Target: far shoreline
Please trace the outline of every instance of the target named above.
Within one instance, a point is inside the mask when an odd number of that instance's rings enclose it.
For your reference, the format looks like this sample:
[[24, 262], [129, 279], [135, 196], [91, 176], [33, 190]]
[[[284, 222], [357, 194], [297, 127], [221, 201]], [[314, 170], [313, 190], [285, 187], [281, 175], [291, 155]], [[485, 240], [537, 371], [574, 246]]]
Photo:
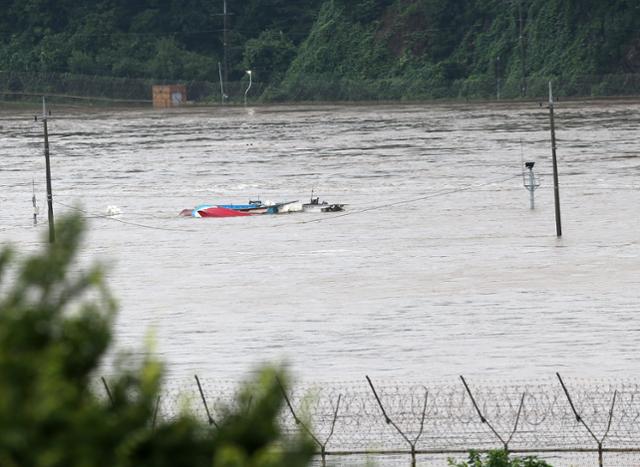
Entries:
[[[190, 110], [223, 109], [235, 110], [257, 108], [300, 107], [319, 108], [335, 106], [346, 107], [432, 106], [465, 107], [489, 106], [496, 107], [508, 107], [526, 104], [544, 105], [547, 101], [546, 97], [534, 98], [500, 99], [474, 99], [448, 98], [424, 100], [389, 100], [333, 101], [308, 100], [302, 101], [268, 101], [250, 102], [245, 106], [243, 102], [232, 102], [224, 104], [208, 102], [189, 102], [180, 106], [169, 108], [154, 108], [151, 100], [137, 100], [115, 99], [96, 97], [70, 96], [57, 94], [45, 95], [48, 104], [60, 109], [79, 110], [120, 110], [124, 111], [147, 110], [171, 113], [184, 113]], [[640, 95], [622, 95], [620, 96], [574, 96], [568, 97], [554, 96], [556, 105], [597, 104], [618, 104], [623, 103], [636, 104], [640, 103]], [[42, 95], [32, 93], [27, 98], [19, 99], [5, 99], [9, 94], [0, 94], [0, 112], [15, 110], [42, 110]]]

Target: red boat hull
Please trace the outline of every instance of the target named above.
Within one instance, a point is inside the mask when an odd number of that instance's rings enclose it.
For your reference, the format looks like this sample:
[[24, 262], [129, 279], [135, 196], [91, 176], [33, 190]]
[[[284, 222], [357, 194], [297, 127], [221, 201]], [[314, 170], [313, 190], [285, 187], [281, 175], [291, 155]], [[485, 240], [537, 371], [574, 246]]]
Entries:
[[248, 216], [253, 215], [249, 212], [241, 211], [220, 207], [211, 207], [196, 211], [202, 217], [233, 217]]

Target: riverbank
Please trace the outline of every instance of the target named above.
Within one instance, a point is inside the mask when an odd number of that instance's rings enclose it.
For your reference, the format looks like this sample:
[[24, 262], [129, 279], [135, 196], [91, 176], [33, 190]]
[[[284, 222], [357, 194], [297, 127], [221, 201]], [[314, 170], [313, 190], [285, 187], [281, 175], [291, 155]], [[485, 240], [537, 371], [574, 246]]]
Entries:
[[[308, 108], [325, 108], [329, 106], [351, 107], [370, 106], [433, 106], [474, 107], [481, 106], [506, 107], [528, 105], [546, 105], [547, 98], [505, 99], [463, 99], [443, 98], [435, 99], [395, 101], [391, 100], [345, 101], [265, 102], [248, 102], [247, 106], [239, 102], [229, 102], [224, 104], [209, 102], [189, 102], [181, 106], [172, 108], [154, 109], [160, 112], [187, 112], [191, 109], [239, 109], [247, 107], [252, 108], [285, 108], [294, 106]], [[42, 108], [42, 96], [46, 97], [48, 106], [54, 106], [60, 109], [81, 110], [97, 109], [124, 110], [130, 109], [135, 110], [153, 109], [152, 101], [140, 100], [126, 100], [43, 94], [22, 95], [12, 99], [8, 94], [0, 95], [0, 108], [6, 110], [17, 109], [29, 109], [38, 110]], [[627, 102], [633, 104], [640, 102], [640, 94], [630, 96], [608, 96], [604, 97], [584, 96], [574, 96], [567, 98], [560, 96], [553, 96], [557, 105], [600, 103], [604, 106], [608, 103], [618, 104]]]

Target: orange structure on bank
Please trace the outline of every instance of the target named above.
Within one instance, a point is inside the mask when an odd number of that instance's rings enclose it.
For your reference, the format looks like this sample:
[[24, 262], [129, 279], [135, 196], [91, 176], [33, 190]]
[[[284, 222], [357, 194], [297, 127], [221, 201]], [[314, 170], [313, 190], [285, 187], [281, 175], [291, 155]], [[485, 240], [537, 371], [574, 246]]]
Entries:
[[182, 85], [152, 85], [153, 105], [156, 108], [163, 108], [176, 107], [185, 104], [187, 99], [186, 86]]

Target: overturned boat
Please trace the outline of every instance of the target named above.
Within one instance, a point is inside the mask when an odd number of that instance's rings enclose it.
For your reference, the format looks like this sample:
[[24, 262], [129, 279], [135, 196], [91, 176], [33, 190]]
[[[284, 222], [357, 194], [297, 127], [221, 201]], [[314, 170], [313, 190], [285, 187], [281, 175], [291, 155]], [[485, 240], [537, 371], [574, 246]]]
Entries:
[[192, 209], [184, 209], [180, 212], [180, 216], [187, 217], [237, 217], [268, 214], [280, 214], [298, 212], [304, 211], [302, 203], [296, 200], [294, 201], [275, 203], [264, 203], [260, 201], [251, 201], [247, 204], [222, 204], [220, 205], [206, 204], [199, 205]]
[[330, 204], [325, 201], [321, 202], [319, 197], [314, 197], [312, 190], [310, 203], [303, 203], [297, 200], [293, 201], [281, 202], [276, 203], [269, 201], [263, 202], [259, 200], [251, 200], [246, 204], [201, 204], [192, 209], [184, 209], [180, 212], [180, 216], [187, 217], [237, 217], [268, 214], [283, 214], [301, 212], [336, 212], [344, 210], [344, 204]]

